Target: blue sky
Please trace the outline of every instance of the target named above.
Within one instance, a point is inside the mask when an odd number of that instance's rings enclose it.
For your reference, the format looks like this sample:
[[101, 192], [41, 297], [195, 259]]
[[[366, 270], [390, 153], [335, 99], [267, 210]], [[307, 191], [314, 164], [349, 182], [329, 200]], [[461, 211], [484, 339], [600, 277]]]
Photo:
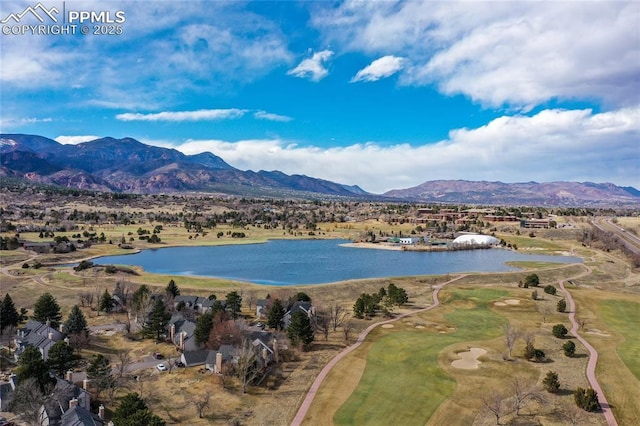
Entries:
[[12, 34], [15, 26], [40, 24], [30, 13], [17, 20], [12, 17], [38, 2], [3, 1], [0, 5], [0, 34], [1, 132], [41, 134], [64, 143], [77, 143], [105, 136], [132, 137], [149, 144], [175, 148], [188, 154], [210, 151], [241, 169], [283, 170], [360, 186], [372, 192], [408, 187], [436, 179], [498, 180], [506, 182], [566, 180], [604, 182], [640, 187], [640, 2], [482, 2], [376, 1], [372, 2], [284, 1], [255, 2], [139, 1], [41, 1], [44, 9], [64, 11], [124, 12], [120, 35], [56, 35]]

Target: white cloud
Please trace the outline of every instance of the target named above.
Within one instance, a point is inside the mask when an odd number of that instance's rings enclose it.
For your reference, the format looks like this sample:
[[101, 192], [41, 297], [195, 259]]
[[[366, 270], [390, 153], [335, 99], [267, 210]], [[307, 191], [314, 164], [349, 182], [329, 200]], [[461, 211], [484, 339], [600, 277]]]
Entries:
[[356, 82], [360, 81], [371, 82], [379, 80], [379, 79], [388, 77], [396, 73], [402, 69], [404, 65], [404, 58], [398, 57], [391, 55], [387, 55], [376, 60], [364, 68], [358, 71], [351, 81]]
[[293, 120], [293, 118], [288, 116], [271, 113], [265, 111], [259, 110], [261, 111], [256, 111], [254, 114], [254, 118], [262, 120], [264, 120], [282, 122], [289, 122]]
[[173, 122], [188, 121], [216, 120], [229, 119], [236, 119], [241, 117], [248, 111], [246, 110], [231, 108], [233, 109], [206, 109], [191, 111], [165, 111], [157, 113], [144, 114], [140, 113], [124, 113], [116, 115], [116, 119], [123, 121], [169, 121]]
[[287, 72], [288, 75], [292, 75], [299, 78], [308, 78], [312, 81], [317, 82], [319, 81], [328, 75], [328, 71], [325, 66], [325, 63], [333, 56], [334, 52], [330, 50], [325, 50], [314, 53], [312, 57], [302, 60], [299, 65]]
[[[210, 151], [237, 168], [256, 170], [280, 170], [289, 174], [297, 173], [348, 184], [357, 184], [369, 191], [381, 193], [391, 189], [414, 186], [428, 180], [444, 179], [497, 180], [506, 182], [527, 181], [579, 181], [612, 182], [619, 185], [637, 185], [640, 174], [640, 148], [637, 142], [640, 138], [640, 106], [595, 114], [590, 110], [545, 110], [533, 116], [503, 116], [475, 129], [459, 129], [452, 131], [447, 139], [435, 144], [416, 146], [405, 144], [385, 146], [379, 143], [356, 144], [351, 146], [326, 148], [307, 146], [282, 139], [229, 141], [215, 140], [188, 140], [174, 147], [187, 154]], [[160, 141], [158, 145], [167, 146], [166, 141]]]
[[103, 138], [100, 136], [90, 135], [86, 135], [68, 136], [62, 135], [55, 138], [54, 140], [62, 144], [67, 144], [74, 145], [85, 142], [96, 140]]
[[640, 101], [640, 88], [637, 77], [640, 73], [640, 41], [637, 28], [640, 21], [640, 2], [634, 2], [408, 2], [392, 1], [376, 2], [346, 1], [336, 8], [317, 8], [312, 20], [313, 25], [321, 30], [326, 42], [336, 44], [347, 50], [375, 54], [391, 54], [407, 57], [407, 63], [400, 75], [400, 83], [410, 85], [435, 85], [445, 94], [463, 94], [484, 105], [498, 107], [505, 105], [526, 109], [553, 99], [603, 101], [610, 107], [637, 105]]

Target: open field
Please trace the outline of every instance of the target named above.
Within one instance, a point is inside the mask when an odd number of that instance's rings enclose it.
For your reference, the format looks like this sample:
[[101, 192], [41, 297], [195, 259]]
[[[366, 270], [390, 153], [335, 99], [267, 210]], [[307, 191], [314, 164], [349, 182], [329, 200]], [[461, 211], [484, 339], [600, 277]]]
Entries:
[[[578, 386], [585, 387], [586, 350], [577, 342], [576, 358], [565, 358], [560, 347], [564, 342], [551, 336], [551, 327], [558, 322], [569, 326], [566, 314], [558, 313], [554, 308], [563, 295], [550, 296], [542, 291], [543, 286], [582, 273], [584, 266], [518, 261], [521, 272], [470, 274], [441, 291], [442, 307], [395, 322], [393, 327], [375, 329], [363, 345], [338, 364], [326, 380], [308, 415], [308, 424], [387, 424], [390, 417], [400, 424], [490, 424], [496, 422], [483, 408], [481, 396], [491, 391], [507, 392], [515, 375], [536, 384], [538, 389], [547, 370], [558, 371], [563, 392], [549, 396], [546, 404], [532, 404], [523, 411], [527, 416], [505, 416], [502, 422], [530, 420], [534, 424], [554, 425], [567, 424], [558, 414], [574, 404], [570, 392]], [[304, 290], [319, 308], [337, 304], [350, 312], [357, 297], [364, 292], [372, 293], [392, 282], [408, 291], [410, 303], [393, 313], [402, 313], [430, 305], [433, 286], [452, 279], [450, 275], [405, 277], [351, 281], [311, 286], [271, 287], [210, 278], [150, 274], [135, 267], [136, 274], [107, 274], [101, 269], [74, 272], [67, 268], [52, 268], [50, 264], [75, 262], [82, 258], [132, 252], [117, 246], [123, 237], [137, 249], [161, 247], [259, 243], [271, 238], [309, 238], [308, 232], [261, 228], [250, 224], [241, 229], [224, 223], [204, 234], [187, 231], [183, 226], [164, 225], [159, 245], [137, 240], [137, 228], [153, 229], [153, 224], [143, 222], [132, 225], [77, 224], [104, 234], [113, 244], [97, 244], [74, 253], [41, 255], [36, 259], [45, 265], [40, 269], [21, 269], [22, 262], [34, 263], [34, 255], [23, 251], [0, 252], [0, 261], [6, 273], [0, 276], [2, 291], [10, 293], [18, 307], [31, 308], [37, 296], [46, 291], [55, 295], [65, 317], [82, 292], [102, 293], [106, 288], [111, 292], [118, 280], [133, 288], [145, 283], [161, 291], [172, 278], [184, 294], [215, 295], [220, 298], [233, 289], [243, 293], [243, 315], [250, 320], [255, 316], [247, 301], [264, 298], [268, 294], [283, 298]], [[581, 334], [595, 346], [600, 356], [597, 374], [620, 425], [639, 424], [640, 407], [634, 396], [640, 392], [638, 376], [639, 346], [635, 329], [640, 298], [640, 276], [618, 252], [607, 253], [582, 246], [575, 238], [577, 229], [535, 230], [535, 238], [529, 238], [527, 229], [517, 236], [518, 225], [497, 224], [498, 237], [518, 246], [518, 251], [545, 254], [571, 254], [583, 257], [594, 272], [567, 285], [577, 302], [578, 318], [587, 321]], [[144, 370], [141, 382], [130, 382], [125, 390], [141, 391], [153, 411], [172, 424], [289, 424], [313, 380], [325, 364], [372, 322], [355, 319], [348, 343], [340, 330], [330, 332], [327, 342], [319, 335], [310, 350], [282, 363], [261, 385], [244, 394], [234, 380], [224, 388], [219, 377], [188, 369], [174, 369], [171, 374]], [[410, 234], [416, 225], [400, 225], [369, 219], [355, 222], [318, 223], [313, 238], [357, 238], [366, 232]], [[146, 340], [133, 342], [118, 334], [98, 336], [85, 355], [100, 352], [114, 356], [121, 349], [129, 348], [137, 361], [158, 349], [170, 351], [171, 347]], [[520, 340], [513, 351], [513, 361], [503, 361], [506, 350], [502, 337], [502, 325], [507, 323], [536, 335], [536, 347], [543, 349], [549, 361], [540, 364], [522, 359], [524, 343]], [[462, 370], [450, 366], [460, 353], [475, 347], [487, 350], [478, 369]], [[208, 390], [212, 392], [212, 406], [201, 420], [190, 400]], [[539, 298], [533, 302], [530, 289], [519, 288], [517, 283], [533, 271], [540, 277]], [[91, 326], [123, 321], [122, 315], [101, 315], [88, 308], [84, 309]], [[602, 415], [587, 415], [581, 424], [603, 425]], [[619, 218], [621, 225], [632, 228], [640, 225], [638, 218]], [[244, 231], [246, 238], [230, 238], [228, 232]], [[41, 241], [37, 233], [21, 234], [31, 241]], [[167, 210], [180, 212], [180, 206], [166, 205]], [[70, 237], [73, 232], [55, 234]], [[108, 409], [117, 403], [107, 401]]]

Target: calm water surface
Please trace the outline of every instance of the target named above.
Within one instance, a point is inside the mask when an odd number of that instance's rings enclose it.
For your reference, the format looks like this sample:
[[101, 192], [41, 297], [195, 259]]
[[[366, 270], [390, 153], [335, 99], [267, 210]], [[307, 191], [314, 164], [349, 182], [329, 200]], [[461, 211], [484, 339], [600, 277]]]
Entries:
[[207, 276], [271, 285], [291, 285], [327, 283], [350, 279], [439, 274], [462, 272], [497, 272], [518, 270], [506, 265], [506, 261], [546, 261], [564, 263], [577, 263], [582, 261], [576, 257], [521, 254], [510, 250], [496, 249], [441, 252], [420, 252], [383, 250], [342, 247], [346, 240], [273, 240], [263, 244], [251, 244], [203, 247], [177, 247], [147, 250], [131, 255], [101, 257], [93, 261], [98, 264], [140, 265], [148, 272], [161, 274]]

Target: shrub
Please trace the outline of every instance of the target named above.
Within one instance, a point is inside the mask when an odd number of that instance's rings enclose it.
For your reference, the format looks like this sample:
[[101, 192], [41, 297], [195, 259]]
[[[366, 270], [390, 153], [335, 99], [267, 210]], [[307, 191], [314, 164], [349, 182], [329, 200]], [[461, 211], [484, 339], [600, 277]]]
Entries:
[[552, 333], [555, 337], [560, 338], [564, 338], [568, 332], [567, 328], [562, 324], [555, 324], [552, 330]]
[[556, 295], [557, 291], [555, 287], [552, 285], [548, 285], [544, 287], [544, 292], [551, 295]]
[[562, 346], [565, 356], [570, 357], [574, 356], [576, 347], [574, 342], [572, 341], [568, 341]]
[[577, 406], [588, 412], [593, 412], [597, 411], [601, 408], [598, 400], [597, 393], [592, 388], [586, 389], [578, 387], [574, 393], [574, 398]]
[[560, 312], [565, 312], [566, 310], [566, 301], [563, 299], [562, 299], [558, 301], [557, 306], [557, 311]]
[[558, 374], [552, 371], [549, 371], [543, 380], [543, 385], [545, 389], [546, 390], [551, 393], [556, 393], [560, 388], [560, 384], [558, 378]]
[[22, 265], [22, 269], [28, 269], [30, 267], [28, 263], [23, 263]]
[[531, 296], [533, 300], [537, 300], [538, 298], [538, 293], [535, 289], [531, 294]]
[[546, 355], [545, 354], [542, 350], [538, 349], [534, 349], [533, 356], [536, 362], [540, 362], [544, 360]]
[[539, 278], [537, 274], [530, 274], [525, 277], [525, 289], [529, 286], [536, 287], [539, 285]]

